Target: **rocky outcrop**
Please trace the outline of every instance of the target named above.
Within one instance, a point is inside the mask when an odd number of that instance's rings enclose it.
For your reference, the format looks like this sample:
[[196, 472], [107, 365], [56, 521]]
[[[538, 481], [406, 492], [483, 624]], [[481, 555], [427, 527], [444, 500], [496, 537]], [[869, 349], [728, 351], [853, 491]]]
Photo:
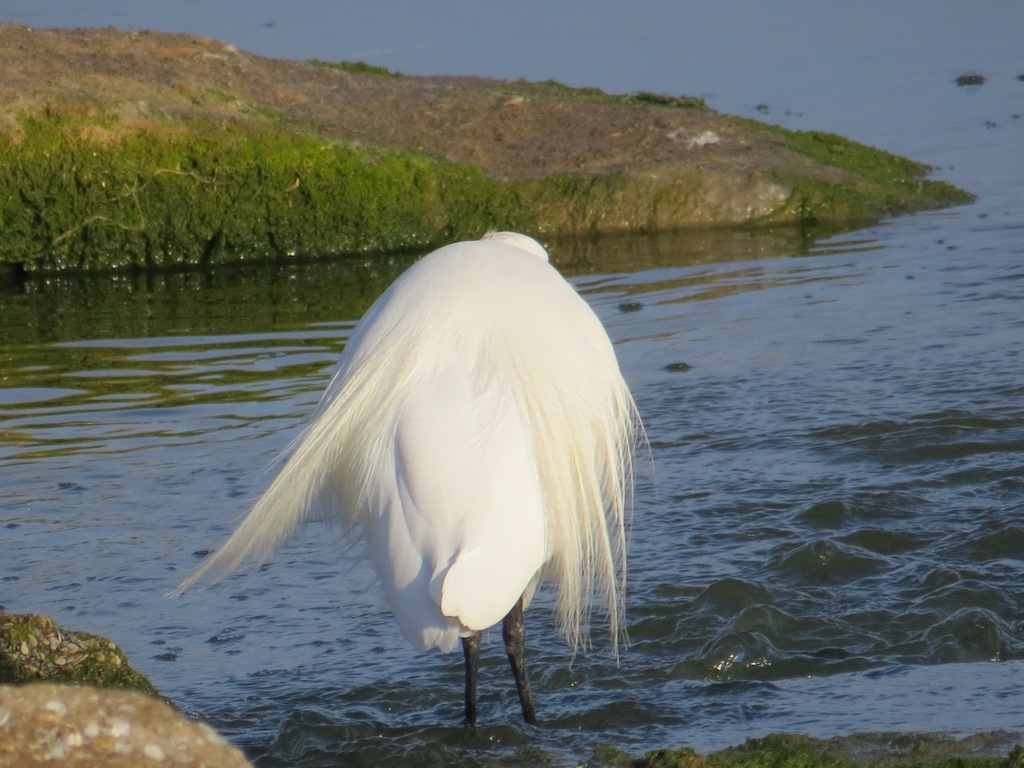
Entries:
[[972, 195], [927, 176], [927, 166], [827, 133], [790, 131], [713, 111], [699, 99], [638, 93], [619, 96], [557, 84], [446, 77], [409, 77], [353, 64], [268, 59], [194, 36], [105, 30], [39, 30], [0, 22], [0, 188], [16, 191], [0, 200], [4, 234], [0, 262], [8, 273], [150, 268], [419, 249], [479, 236], [488, 229], [509, 229], [544, 236], [783, 224], [856, 227], [891, 215], [967, 202]]
[[135, 692], [87, 687], [46, 684], [0, 687], [0, 768], [30, 768], [34, 766], [72, 765], [87, 768], [141, 768], [145, 766], [241, 768], [251, 765], [239, 749], [230, 745], [206, 725], [190, 721], [156, 698]]
[[157, 691], [146, 677], [132, 668], [125, 654], [110, 640], [96, 635], [59, 628], [51, 618], [33, 614], [10, 614], [0, 611], [0, 684], [14, 684], [43, 681], [128, 689], [151, 695], [157, 695]]

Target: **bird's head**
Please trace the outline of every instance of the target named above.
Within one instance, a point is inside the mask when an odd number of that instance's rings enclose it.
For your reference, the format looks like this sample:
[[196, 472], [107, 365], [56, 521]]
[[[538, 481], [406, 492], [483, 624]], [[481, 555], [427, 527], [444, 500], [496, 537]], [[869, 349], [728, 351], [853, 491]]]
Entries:
[[489, 232], [481, 239], [484, 241], [492, 241], [504, 243], [518, 248], [540, 258], [546, 262], [549, 262], [549, 255], [545, 248], [538, 242], [532, 238], [516, 232], [506, 231], [499, 231], [495, 232]]

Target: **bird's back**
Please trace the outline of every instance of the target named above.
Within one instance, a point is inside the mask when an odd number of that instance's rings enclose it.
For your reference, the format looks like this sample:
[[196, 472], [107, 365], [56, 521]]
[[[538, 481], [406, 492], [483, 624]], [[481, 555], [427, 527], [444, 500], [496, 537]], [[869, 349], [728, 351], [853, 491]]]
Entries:
[[558, 585], [557, 613], [568, 642], [576, 646], [586, 638], [591, 596], [604, 596], [615, 636], [625, 565], [623, 518], [631, 477], [631, 456], [639, 421], [607, 335], [591, 309], [547, 262], [542, 247], [519, 234], [443, 247], [413, 265], [374, 303], [349, 340], [338, 369], [310, 426], [298, 440], [281, 472], [233, 535], [201, 570], [235, 568], [247, 554], [266, 555], [303, 520], [314, 515], [339, 519], [350, 531], [361, 532], [399, 623], [414, 646], [451, 649], [460, 634], [499, 622], [525, 590], [529, 597], [539, 575], [551, 577]]
[[418, 647], [454, 648], [459, 632], [484, 628], [500, 621], [524, 591], [529, 595], [543, 565], [560, 582], [563, 626], [571, 637], [585, 621], [593, 586], [615, 596], [623, 569], [622, 513], [635, 414], [606, 333], [591, 309], [546, 261], [509, 244], [484, 242], [449, 245], [418, 262], [370, 312], [350, 346], [328, 398], [341, 396], [362, 378], [363, 395], [387, 392], [388, 403], [377, 410], [385, 422], [365, 425], [379, 449], [355, 449], [351, 456], [376, 456], [370, 464], [335, 473], [348, 485], [361, 480], [364, 489], [346, 512], [365, 534], [369, 552], [406, 636]]

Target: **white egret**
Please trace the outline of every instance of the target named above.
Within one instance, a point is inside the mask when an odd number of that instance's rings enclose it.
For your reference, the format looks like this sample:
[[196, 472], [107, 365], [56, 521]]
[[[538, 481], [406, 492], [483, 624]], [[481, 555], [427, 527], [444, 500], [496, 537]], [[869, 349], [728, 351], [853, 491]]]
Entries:
[[631, 491], [633, 452], [641, 425], [606, 332], [590, 307], [548, 262], [548, 252], [536, 241], [518, 233], [496, 232], [476, 241], [452, 244], [431, 253], [409, 268], [371, 307], [353, 333], [311, 424], [297, 439], [279, 474], [227, 541], [178, 588], [180, 592], [209, 572], [230, 573], [247, 558], [264, 559], [306, 518], [333, 518], [361, 537], [404, 636], [418, 649], [453, 650], [461, 639], [466, 663], [465, 715], [468, 723], [476, 722], [476, 674], [482, 631], [500, 622], [526, 722], [536, 720], [524, 664], [523, 613], [541, 579], [557, 584], [556, 612], [560, 629], [572, 648], [587, 644], [592, 597], [599, 596], [607, 607], [613, 645], [617, 647], [625, 579], [624, 513]]

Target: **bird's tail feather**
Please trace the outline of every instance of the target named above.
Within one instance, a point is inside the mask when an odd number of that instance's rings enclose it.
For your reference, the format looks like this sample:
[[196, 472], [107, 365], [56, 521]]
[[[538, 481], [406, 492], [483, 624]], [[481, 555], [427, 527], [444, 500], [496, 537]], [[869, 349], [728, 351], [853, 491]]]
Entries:
[[268, 558], [311, 514], [324, 479], [329, 452], [322, 449], [328, 438], [329, 427], [322, 418], [309, 426], [292, 445], [291, 454], [275, 479], [226, 541], [171, 592], [170, 596], [176, 597], [207, 576], [218, 580], [237, 570], [247, 560], [251, 560], [256, 567]]

